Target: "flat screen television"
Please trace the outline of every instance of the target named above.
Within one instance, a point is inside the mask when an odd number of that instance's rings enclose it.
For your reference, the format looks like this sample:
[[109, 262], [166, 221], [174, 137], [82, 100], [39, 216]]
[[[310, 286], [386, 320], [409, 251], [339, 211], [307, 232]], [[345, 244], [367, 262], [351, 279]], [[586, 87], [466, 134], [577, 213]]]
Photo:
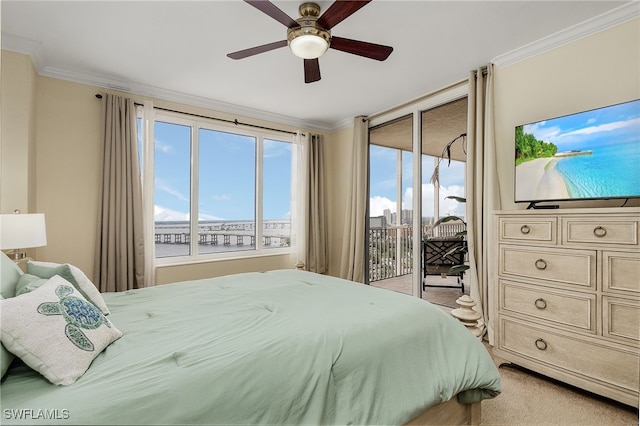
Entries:
[[517, 126], [515, 132], [515, 203], [527, 202], [532, 207], [541, 202], [606, 199], [627, 199], [640, 197], [640, 100], [623, 103]]

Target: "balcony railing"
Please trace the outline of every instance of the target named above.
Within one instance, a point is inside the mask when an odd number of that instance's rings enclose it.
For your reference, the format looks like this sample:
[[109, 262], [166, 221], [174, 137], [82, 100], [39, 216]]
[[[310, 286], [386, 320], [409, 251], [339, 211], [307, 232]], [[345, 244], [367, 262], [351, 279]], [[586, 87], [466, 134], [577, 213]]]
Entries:
[[[412, 227], [406, 226], [396, 226], [384, 228], [369, 229], [369, 281], [372, 282], [413, 273], [413, 240]], [[462, 222], [441, 223], [435, 230], [432, 224], [422, 226], [422, 239], [438, 236], [453, 236], [457, 233], [462, 231], [466, 228]], [[421, 243], [416, 246], [421, 248]]]

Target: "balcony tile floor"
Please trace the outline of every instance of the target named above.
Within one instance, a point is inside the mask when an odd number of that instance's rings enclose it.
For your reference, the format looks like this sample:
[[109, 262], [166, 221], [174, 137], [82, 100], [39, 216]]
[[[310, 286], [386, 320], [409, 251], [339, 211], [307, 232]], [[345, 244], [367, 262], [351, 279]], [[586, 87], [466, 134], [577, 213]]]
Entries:
[[[448, 288], [428, 287], [423, 292], [422, 298], [434, 304], [439, 306], [444, 310], [449, 311], [458, 307], [456, 300], [463, 294], [461, 290], [457, 288]], [[412, 278], [410, 274], [398, 277], [376, 281], [371, 283], [372, 286], [386, 289], [407, 294], [412, 294], [411, 285]], [[426, 279], [429, 285], [438, 286], [457, 285], [456, 277], [450, 277], [442, 278], [438, 276], [428, 276]], [[469, 286], [465, 281], [465, 294], [469, 294]]]

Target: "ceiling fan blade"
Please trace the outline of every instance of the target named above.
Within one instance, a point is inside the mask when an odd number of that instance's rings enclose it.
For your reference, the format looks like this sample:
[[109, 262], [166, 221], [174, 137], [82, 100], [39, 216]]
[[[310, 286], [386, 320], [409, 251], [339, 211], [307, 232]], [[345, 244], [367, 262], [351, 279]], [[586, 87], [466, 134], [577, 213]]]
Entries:
[[371, 0], [358, 1], [344, 0], [336, 0], [322, 15], [317, 21], [318, 25], [327, 30], [329, 30], [342, 21], [370, 2]]
[[381, 61], [386, 60], [393, 50], [393, 47], [355, 40], [333, 36], [331, 39], [330, 48], [365, 57]]
[[287, 40], [279, 41], [251, 48], [227, 54], [228, 57], [232, 59], [241, 59], [272, 50], [282, 47], [287, 46], [288, 44]]
[[243, 0], [246, 2], [289, 28], [299, 27], [299, 24], [285, 13], [268, 0]]
[[310, 83], [321, 80], [319, 62], [317, 58], [313, 59], [304, 59], [304, 63], [305, 83]]

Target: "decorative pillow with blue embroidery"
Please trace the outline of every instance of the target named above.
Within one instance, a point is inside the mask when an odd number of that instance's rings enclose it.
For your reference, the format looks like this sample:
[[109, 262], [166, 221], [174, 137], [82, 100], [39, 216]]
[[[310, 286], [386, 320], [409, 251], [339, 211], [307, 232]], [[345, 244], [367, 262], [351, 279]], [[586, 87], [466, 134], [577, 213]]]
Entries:
[[50, 262], [32, 261], [27, 262], [27, 272], [38, 277], [46, 279], [50, 278], [55, 275], [59, 275], [71, 283], [85, 298], [96, 306], [107, 316], [110, 312], [103, 298], [97, 288], [81, 270], [73, 265], [67, 264], [59, 264]]
[[51, 382], [58, 385], [69, 385], [75, 382], [84, 374], [94, 360], [106, 347], [123, 335], [96, 306], [88, 301], [73, 285], [57, 274], [40, 287], [30, 292], [10, 299], [0, 300], [0, 337], [3, 345], [11, 352], [21, 359], [29, 366], [43, 375]]

